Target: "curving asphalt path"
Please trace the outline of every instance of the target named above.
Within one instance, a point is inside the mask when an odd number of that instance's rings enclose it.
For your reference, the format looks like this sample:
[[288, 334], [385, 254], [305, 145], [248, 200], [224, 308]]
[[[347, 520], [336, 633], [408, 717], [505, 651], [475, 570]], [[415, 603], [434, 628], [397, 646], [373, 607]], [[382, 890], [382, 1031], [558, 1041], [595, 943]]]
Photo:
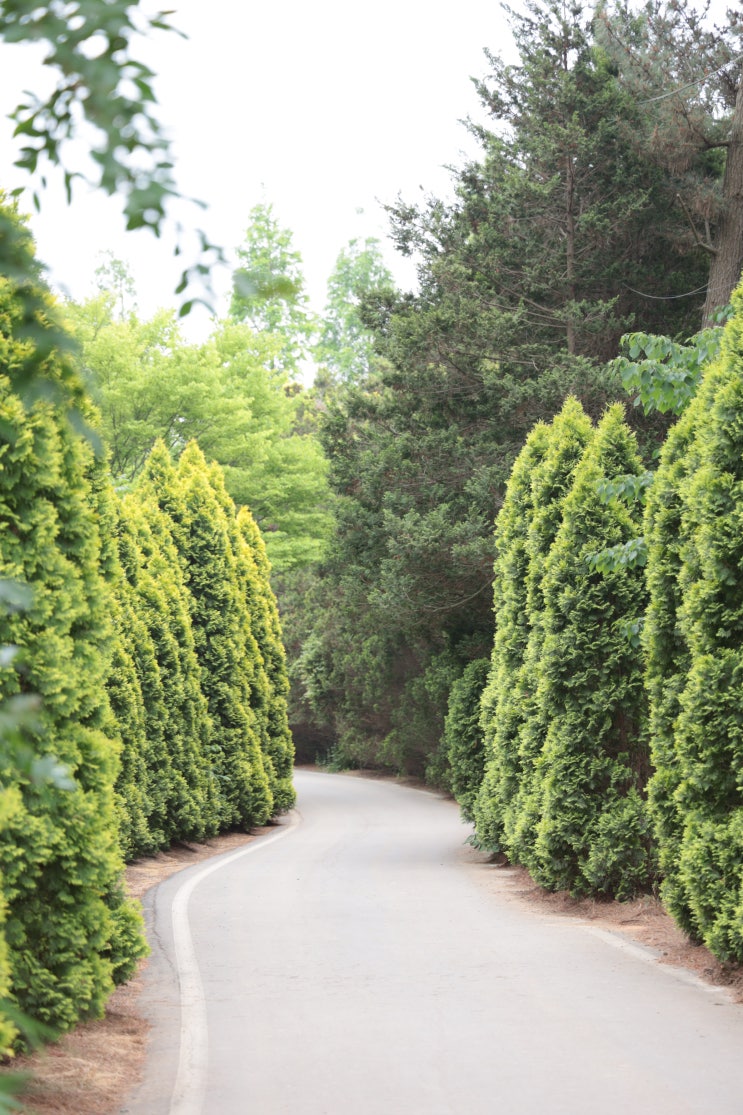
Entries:
[[265, 838], [173, 876], [150, 893], [147, 914], [153, 955], [147, 970], [144, 1004], [153, 1026], [145, 1077], [120, 1115], [568, 1115], [740, 1115], [743, 1111], [743, 1011], [719, 989], [708, 988], [652, 960], [651, 954], [610, 934], [597, 934], [568, 919], [546, 917], [492, 896], [463, 864], [465, 829], [452, 802], [392, 783], [302, 771], [297, 772], [298, 812]]

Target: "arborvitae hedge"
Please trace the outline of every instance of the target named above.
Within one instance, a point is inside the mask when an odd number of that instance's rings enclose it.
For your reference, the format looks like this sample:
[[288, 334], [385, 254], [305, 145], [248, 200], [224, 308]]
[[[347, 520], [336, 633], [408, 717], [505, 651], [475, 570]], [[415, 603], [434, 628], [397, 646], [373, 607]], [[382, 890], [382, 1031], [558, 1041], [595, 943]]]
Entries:
[[444, 741], [450, 768], [450, 780], [451, 788], [461, 808], [463, 820], [474, 821], [474, 806], [483, 780], [485, 761], [485, 750], [480, 715], [481, 700], [490, 669], [490, 659], [476, 659], [469, 663], [450, 690], [447, 715], [444, 728]]
[[119, 747], [119, 768], [114, 787], [120, 848], [125, 860], [154, 851], [160, 846], [153, 838], [150, 827], [151, 806], [148, 744], [143, 697], [136, 667], [132, 654], [134, 635], [138, 633], [139, 620], [134, 610], [119, 558], [118, 540], [119, 501], [111, 486], [106, 460], [97, 460], [91, 476], [91, 494], [100, 529], [101, 543], [99, 567], [107, 582], [113, 627], [111, 655], [106, 684], [111, 716], [106, 725], [106, 733], [117, 740]]
[[241, 626], [240, 639], [244, 648], [243, 667], [248, 688], [248, 701], [254, 717], [254, 724], [260, 748], [263, 766], [276, 811], [275, 792], [277, 788], [277, 777], [272, 757], [269, 718], [271, 698], [271, 687], [258, 641], [256, 628], [261, 618], [256, 606], [258, 596], [257, 569], [251, 552], [237, 526], [235, 505], [227, 492], [221, 467], [215, 461], [209, 466], [195, 442], [187, 447], [179, 465], [179, 475], [194, 469], [207, 479], [223, 513], [231, 551], [234, 561], [234, 577], [241, 604], [238, 618]]
[[[0, 1001], [9, 1001], [12, 993], [12, 976], [8, 946], [5, 935], [5, 924], [7, 913], [4, 891], [0, 888]], [[3, 787], [0, 791], [0, 833], [7, 826], [14, 812], [20, 809], [20, 794], [16, 787], [11, 788]], [[11, 1021], [0, 1010], [0, 1058], [11, 1054], [14, 1041], [18, 1035], [18, 1031]]]
[[532, 866], [540, 805], [536, 768], [547, 731], [537, 697], [544, 632], [544, 602], [542, 586], [546, 559], [560, 524], [564, 499], [572, 484], [574, 471], [592, 435], [592, 424], [577, 400], [569, 399], [549, 427], [537, 426], [517, 461], [497, 525], [498, 556], [495, 569], [495, 609], [496, 635], [490, 683], [483, 696], [482, 719], [484, 732], [491, 741], [491, 752], [475, 810], [478, 840], [490, 848], [505, 850], [512, 860]]
[[207, 701], [213, 729], [210, 754], [220, 793], [220, 827], [262, 825], [272, 814], [273, 802], [261, 754], [254, 713], [250, 705], [250, 681], [257, 663], [250, 657], [257, 652], [244, 640], [246, 602], [241, 596], [226, 516], [210, 483], [206, 463], [196, 445], [184, 457], [179, 476], [163, 443], [155, 445], [140, 480], [139, 490], [151, 496], [166, 515], [184, 572], [195, 648], [200, 667], [201, 687]]
[[[85, 1015], [100, 1014], [114, 984], [127, 978], [146, 949], [139, 911], [126, 899], [121, 885], [122, 853], [129, 859], [181, 839], [201, 839], [229, 826], [259, 824], [293, 803], [291, 739], [286, 718], [287, 680], [276, 605], [268, 583], [268, 565], [258, 530], [247, 510], [237, 519], [220, 475], [210, 471], [195, 444], [183, 456], [179, 478], [163, 445], [155, 448], [138, 490], [121, 502], [113, 493], [103, 459], [94, 457], [93, 442], [75, 432], [69, 405], [72, 395], [81, 415], [90, 408], [67, 355], [45, 341], [54, 305], [43, 291], [23, 302], [8, 279], [0, 279], [0, 578], [24, 581], [33, 588], [33, 602], [24, 612], [0, 615], [0, 643], [20, 648], [22, 669], [5, 654], [0, 664], [0, 702], [27, 691], [41, 697], [38, 727], [28, 727], [29, 755], [49, 755], [58, 763], [54, 777], [42, 776], [40, 764], [22, 764], [4, 736], [0, 768], [0, 999], [14, 1000], [32, 1018], [63, 1030]], [[43, 399], [22, 402], [13, 389], [30, 368], [46, 384]], [[0, 1056], [18, 1039], [11, 1022], [0, 1015]], [[24, 319], [24, 306], [43, 307], [32, 322]]]
[[531, 868], [535, 866], [535, 842], [542, 809], [540, 763], [548, 728], [539, 694], [545, 633], [544, 576], [549, 555], [562, 522], [565, 498], [572, 489], [576, 469], [594, 435], [592, 424], [578, 400], [568, 399], [549, 427], [549, 443], [543, 459], [535, 468], [532, 479], [533, 514], [527, 537], [528, 561], [526, 588], [526, 610], [529, 626], [527, 643], [519, 679], [523, 707], [518, 729], [518, 753], [519, 775], [516, 793], [506, 813], [506, 847], [511, 858]]
[[[662, 889], [665, 898], [677, 919], [720, 958], [743, 960], [743, 721], [740, 698], [743, 680], [743, 289], [734, 295], [734, 317], [726, 327], [719, 359], [706, 375], [700, 392], [663, 455], [648, 515], [653, 622], [647, 632], [650, 689], [653, 701], [654, 759], [658, 769], [652, 784], [652, 803], [667, 878]], [[663, 544], [677, 528], [677, 541], [666, 559]], [[674, 611], [676, 640], [669, 639]], [[673, 725], [673, 746], [669, 746], [668, 728]]]
[[295, 804], [296, 796], [293, 781], [294, 746], [288, 720], [287, 706], [289, 686], [285, 653], [277, 601], [270, 584], [270, 566], [264, 542], [254, 518], [247, 507], [241, 507], [235, 523], [256, 570], [246, 578], [245, 589], [253, 630], [264, 665], [269, 685], [267, 716], [268, 739], [267, 748], [273, 766], [274, 780], [272, 786], [275, 812], [288, 811]]
[[[100, 570], [101, 542], [87, 477], [92, 452], [50, 402], [39, 402], [29, 413], [14, 395], [9, 377], [28, 355], [28, 341], [16, 340], [20, 311], [10, 282], [0, 278], [0, 386], [0, 416], [3, 436], [0, 451], [0, 561], [3, 576], [24, 580], [35, 590], [31, 609], [19, 615], [3, 617], [1, 641], [22, 647], [24, 675], [6, 668], [0, 672], [0, 698], [24, 690], [42, 695], [41, 725], [33, 746], [38, 753], [51, 752], [66, 765], [76, 784], [66, 791], [48, 783], [34, 784], [16, 768], [7, 766], [1, 775], [11, 809], [0, 830], [0, 869], [8, 906], [5, 926], [14, 997], [28, 1014], [57, 1028], [69, 1027], [81, 1016], [100, 1013], [115, 981], [126, 978], [145, 949], [138, 912], [122, 897], [113, 786], [118, 764], [118, 746], [103, 732], [111, 717], [104, 689], [111, 650], [110, 599]], [[48, 358], [48, 372], [53, 378], [55, 357]]]
[[504, 850], [505, 814], [518, 789], [520, 773], [518, 750], [518, 729], [525, 711], [524, 698], [519, 682], [529, 631], [526, 606], [526, 592], [529, 560], [528, 553], [528, 533], [534, 510], [532, 491], [532, 474], [546, 453], [549, 441], [549, 429], [541, 423], [534, 427], [513, 466], [503, 505], [496, 522], [496, 540], [497, 554], [494, 570], [495, 639], [489, 676], [482, 695], [481, 714], [485, 754], [484, 778], [473, 808], [478, 842], [492, 851]]
[[[163, 686], [151, 632], [154, 613], [139, 592], [143, 560], [135, 534], [135, 527], [125, 505], [120, 502], [117, 506], [116, 535], [121, 576], [117, 586], [122, 654], [130, 661], [136, 677], [118, 700], [117, 691], [122, 684], [114, 674], [108, 682], [122, 738], [128, 734], [132, 747], [141, 746], [146, 766], [142, 786], [146, 799], [146, 834], [140, 834], [140, 840], [127, 842], [127, 827], [123, 826], [122, 841], [127, 859], [146, 853], [148, 841], [157, 849], [167, 847], [176, 827], [172, 821], [169, 804], [173, 795], [172, 785], [174, 776], [168, 742], [167, 713]], [[120, 787], [121, 796], [126, 800], [126, 792]], [[126, 700], [133, 694], [134, 701]]]
[[544, 637], [537, 697], [548, 729], [538, 768], [542, 812], [537, 829], [535, 878], [546, 887], [627, 898], [648, 885], [653, 871], [648, 816], [643, 794], [649, 771], [641, 655], [628, 638], [626, 624], [644, 613], [646, 598], [643, 571], [638, 568], [600, 572], [589, 565], [590, 555], [638, 536], [638, 523], [629, 509], [617, 501], [604, 502], [596, 489], [600, 481], [642, 472], [634, 440], [617, 405], [608, 410], [575, 473], [573, 486], [564, 503], [563, 519], [546, 562], [544, 581]]
[[695, 407], [686, 412], [670, 432], [662, 453], [661, 461], [648, 494], [644, 525], [648, 554], [646, 571], [649, 599], [643, 635], [646, 658], [646, 687], [648, 695], [651, 760], [654, 772], [648, 785], [648, 798], [657, 841], [661, 896], [666, 907], [686, 932], [693, 935], [697, 933], [680, 873], [680, 857], [685, 819], [678, 792], [685, 779], [676, 744], [676, 725], [681, 709], [681, 700], [691, 668], [689, 648], [679, 629], [679, 617], [682, 601], [679, 579], [685, 542], [681, 532], [683, 507], [682, 492], [694, 463]]
[[212, 723], [203, 689], [201, 669], [196, 651], [190, 613], [191, 602], [177, 550], [171, 534], [171, 522], [148, 492], [139, 490], [123, 500], [123, 514], [119, 538], [122, 563], [145, 634], [139, 632], [131, 653], [136, 663], [144, 700], [153, 811], [149, 825], [163, 846], [174, 840], [202, 839], [221, 830], [223, 804], [213, 769], [215, 744]]
[[208, 472], [209, 482], [227, 518], [231, 544], [235, 558], [239, 590], [247, 606], [244, 618], [250, 624], [246, 644], [255, 639], [257, 657], [251, 687], [251, 705], [256, 713], [262, 754], [276, 813], [286, 812], [294, 805], [296, 798], [293, 780], [294, 746], [289, 726], [287, 705], [289, 685], [278, 605], [270, 583], [271, 567], [259, 528], [248, 507], [242, 506], [235, 516], [235, 505], [227, 493], [223, 471], [217, 463], [211, 463]]

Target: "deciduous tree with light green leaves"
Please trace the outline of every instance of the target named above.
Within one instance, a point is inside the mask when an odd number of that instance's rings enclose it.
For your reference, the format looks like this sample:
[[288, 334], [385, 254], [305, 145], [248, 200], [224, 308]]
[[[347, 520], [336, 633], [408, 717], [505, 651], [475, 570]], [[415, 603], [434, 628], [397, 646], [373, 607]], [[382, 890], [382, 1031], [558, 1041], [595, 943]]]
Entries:
[[379, 358], [375, 353], [374, 334], [364, 320], [364, 300], [372, 296], [383, 298], [394, 290], [395, 285], [391, 273], [384, 263], [378, 239], [368, 237], [364, 241], [352, 240], [339, 254], [327, 285], [327, 298], [314, 351], [314, 359], [333, 384], [358, 385], [368, 378]]
[[269, 371], [281, 344], [274, 336], [233, 322], [218, 323], [209, 341], [196, 345], [184, 341], [172, 312], [162, 310], [145, 322], [132, 313], [117, 315], [113, 291], [106, 291], [80, 306], [68, 305], [67, 313], [82, 347], [82, 358], [91, 391], [102, 417], [101, 434], [111, 455], [111, 469], [118, 484], [129, 485], [135, 480], [158, 437], [162, 438], [176, 459], [189, 440], [196, 439], [207, 456], [221, 463], [229, 493], [238, 504], [248, 503], [265, 533], [273, 564], [281, 571], [318, 560], [331, 528], [326, 463], [317, 437], [301, 429], [300, 413], [305, 393], [289, 387], [286, 374]]

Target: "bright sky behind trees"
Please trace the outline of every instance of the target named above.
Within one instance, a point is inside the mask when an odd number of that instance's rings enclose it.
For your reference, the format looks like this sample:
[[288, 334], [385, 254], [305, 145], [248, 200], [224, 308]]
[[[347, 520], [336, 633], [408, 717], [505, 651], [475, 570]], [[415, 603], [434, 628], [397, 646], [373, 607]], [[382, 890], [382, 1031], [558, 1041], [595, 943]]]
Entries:
[[[508, 42], [503, 15], [493, 0], [462, 0], [454, 10], [438, 13], [422, 0], [381, 0], [371, 8], [354, 7], [337, 0], [289, 0], [281, 5], [204, 4], [201, 0], [174, 0], [172, 21], [189, 39], [163, 33], [136, 48], [156, 72], [160, 119], [173, 136], [178, 186], [184, 195], [206, 201], [207, 213], [189, 207], [176, 214], [186, 226], [200, 227], [230, 252], [242, 241], [250, 208], [259, 201], [274, 202], [277, 218], [295, 233], [295, 245], [303, 256], [311, 301], [319, 309], [324, 299], [325, 283], [339, 250], [353, 237], [385, 236], [387, 226], [380, 202], [392, 202], [399, 192], [412, 201], [424, 190], [445, 194], [449, 179], [443, 166], [461, 162], [461, 150], [474, 150], [460, 119], [478, 112], [477, 98], [469, 80], [486, 72], [485, 47], [499, 53]], [[89, 293], [99, 251], [108, 250], [131, 264], [143, 313], [169, 301], [183, 265], [173, 259], [167, 237], [160, 243], [147, 233], [125, 234], [117, 202], [92, 196], [81, 186], [71, 209], [66, 211], [61, 182], [52, 173], [50, 190], [32, 224], [41, 258], [51, 267], [51, 279], [78, 299]], [[3, 117], [16, 105], [24, 89], [43, 90], [43, 50], [1, 43], [0, 48], [0, 108]], [[8, 188], [24, 182], [12, 166], [11, 125], [0, 120], [0, 182]], [[218, 313], [225, 313], [230, 274], [215, 274]], [[412, 281], [412, 273], [396, 262], [390, 248], [389, 260], [402, 286]]]

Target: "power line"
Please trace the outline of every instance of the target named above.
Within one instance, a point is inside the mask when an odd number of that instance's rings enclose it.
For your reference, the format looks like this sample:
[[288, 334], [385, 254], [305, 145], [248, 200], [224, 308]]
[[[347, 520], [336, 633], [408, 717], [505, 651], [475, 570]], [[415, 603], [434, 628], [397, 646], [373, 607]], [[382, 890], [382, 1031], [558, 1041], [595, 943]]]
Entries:
[[645, 293], [630, 287], [626, 284], [623, 284], [625, 289], [642, 297], [647, 299], [658, 300], [674, 300], [693, 296], [702, 292], [706, 292], [708, 288], [708, 284], [689, 292], [670, 296], [661, 296]]
[[643, 105], [653, 103], [671, 97], [700, 85], [710, 77], [718, 73], [725, 68], [743, 60], [743, 54], [742, 54], [723, 63], [716, 69], [708, 72], [701, 78], [663, 94], [640, 101], [639, 104]]

